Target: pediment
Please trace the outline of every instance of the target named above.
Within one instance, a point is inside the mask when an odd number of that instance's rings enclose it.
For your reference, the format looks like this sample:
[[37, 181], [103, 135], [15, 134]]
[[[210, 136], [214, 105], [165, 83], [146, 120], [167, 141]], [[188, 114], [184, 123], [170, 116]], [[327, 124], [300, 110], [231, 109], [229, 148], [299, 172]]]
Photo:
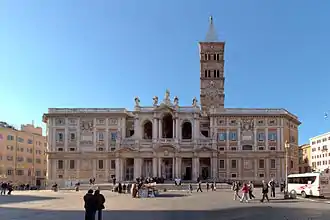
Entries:
[[195, 150], [201, 152], [201, 151], [204, 152], [202, 151], [207, 152], [211, 152], [216, 151], [210, 147], [206, 146], [203, 146]]
[[160, 151], [165, 151], [172, 152], [176, 151], [176, 147], [172, 145], [161, 145], [155, 148], [157, 149], [155, 150]]
[[116, 152], [122, 152], [120, 153], [125, 152], [132, 152], [137, 151], [132, 147], [123, 147], [121, 148], [116, 150]]
[[175, 109], [171, 106], [164, 103], [162, 103], [158, 106], [157, 106], [155, 110], [169, 112], [173, 112]]

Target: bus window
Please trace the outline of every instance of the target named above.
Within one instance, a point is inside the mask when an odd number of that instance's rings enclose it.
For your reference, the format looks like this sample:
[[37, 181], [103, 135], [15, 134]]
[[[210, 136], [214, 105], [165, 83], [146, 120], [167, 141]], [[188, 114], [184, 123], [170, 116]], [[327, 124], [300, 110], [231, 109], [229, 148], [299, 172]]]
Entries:
[[313, 184], [315, 182], [316, 178], [316, 176], [310, 176], [308, 177], [289, 177], [288, 179], [288, 183], [295, 184]]

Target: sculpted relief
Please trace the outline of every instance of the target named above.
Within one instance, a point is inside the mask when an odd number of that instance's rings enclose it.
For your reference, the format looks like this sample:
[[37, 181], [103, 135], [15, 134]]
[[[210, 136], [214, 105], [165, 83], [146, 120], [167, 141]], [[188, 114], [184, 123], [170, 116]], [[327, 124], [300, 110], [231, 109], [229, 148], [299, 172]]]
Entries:
[[93, 144], [93, 119], [88, 119], [90, 120], [84, 119], [86, 120], [82, 119], [80, 123], [80, 133], [81, 131], [80, 138], [80, 143], [88, 145]]
[[253, 131], [254, 127], [254, 122], [252, 118], [248, 118], [246, 119], [242, 119], [241, 124], [241, 129], [242, 141], [250, 142], [254, 140], [253, 134], [254, 135]]

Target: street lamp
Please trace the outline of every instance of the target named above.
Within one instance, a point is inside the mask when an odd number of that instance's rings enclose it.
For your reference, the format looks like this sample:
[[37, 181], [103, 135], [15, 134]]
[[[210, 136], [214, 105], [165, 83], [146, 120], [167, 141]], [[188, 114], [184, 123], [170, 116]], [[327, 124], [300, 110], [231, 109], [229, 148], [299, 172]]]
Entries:
[[284, 198], [287, 199], [289, 198], [288, 187], [288, 151], [290, 147], [290, 145], [288, 141], [286, 141], [285, 144], [285, 153], [286, 167], [285, 174], [286, 176], [285, 181], [285, 185]]

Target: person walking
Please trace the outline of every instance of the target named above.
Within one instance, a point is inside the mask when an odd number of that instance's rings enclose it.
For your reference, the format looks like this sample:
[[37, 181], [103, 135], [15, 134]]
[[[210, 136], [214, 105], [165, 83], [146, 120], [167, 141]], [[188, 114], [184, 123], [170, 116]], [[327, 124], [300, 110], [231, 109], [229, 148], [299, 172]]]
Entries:
[[237, 200], [237, 198], [241, 199], [240, 195], [238, 194], [239, 190], [239, 184], [236, 180], [234, 183], [233, 181], [232, 189], [234, 192], [234, 200]]
[[245, 202], [243, 201], [248, 202], [248, 197], [249, 189], [246, 183], [244, 183], [242, 189], [242, 198], [241, 196], [240, 202]]
[[271, 189], [271, 195], [270, 196], [275, 198], [275, 194], [276, 184], [274, 180], [275, 179], [271, 179], [271, 182], [270, 180], [269, 185]]
[[264, 201], [266, 198], [269, 203], [268, 193], [269, 191], [269, 186], [263, 179], [262, 184], [262, 199], [259, 201], [264, 202]]
[[102, 220], [102, 210], [105, 209], [104, 202], [105, 204], [105, 197], [101, 194], [99, 189], [98, 189], [96, 190], [95, 190], [94, 194], [96, 201], [96, 210], [98, 214], [97, 216], [98, 216], [97, 220]]
[[249, 191], [249, 199], [252, 200], [254, 198], [256, 197], [253, 195], [254, 188], [254, 186], [251, 180], [248, 185]]
[[95, 198], [96, 198], [93, 194], [93, 190], [91, 189], [89, 189], [87, 193], [83, 198], [84, 200], [85, 216], [85, 220], [95, 220], [96, 205], [97, 203]]
[[198, 191], [203, 192], [202, 189], [202, 184], [200, 180], [198, 183], [197, 193], [198, 192], [200, 192]]

